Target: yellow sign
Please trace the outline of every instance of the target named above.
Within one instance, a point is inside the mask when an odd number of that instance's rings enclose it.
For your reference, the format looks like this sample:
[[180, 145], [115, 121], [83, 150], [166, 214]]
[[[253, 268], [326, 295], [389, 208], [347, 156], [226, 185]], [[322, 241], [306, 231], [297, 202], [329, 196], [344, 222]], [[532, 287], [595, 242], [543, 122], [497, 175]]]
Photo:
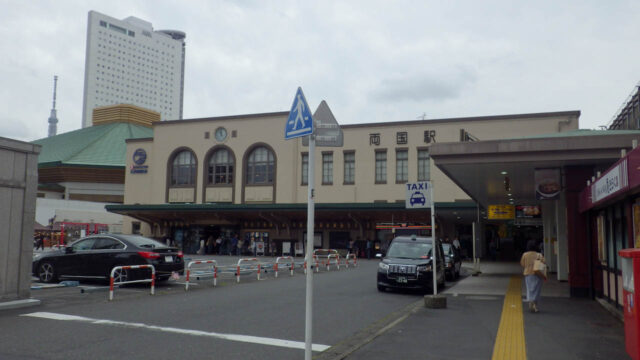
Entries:
[[489, 205], [488, 210], [488, 220], [507, 220], [515, 218], [515, 205]]

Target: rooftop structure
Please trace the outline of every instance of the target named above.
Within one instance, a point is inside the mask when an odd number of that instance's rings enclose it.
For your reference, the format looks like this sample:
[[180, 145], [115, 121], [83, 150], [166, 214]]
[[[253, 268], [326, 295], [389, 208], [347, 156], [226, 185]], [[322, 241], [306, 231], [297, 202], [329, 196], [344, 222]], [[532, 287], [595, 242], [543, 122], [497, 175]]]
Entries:
[[162, 120], [182, 120], [183, 104], [185, 44], [185, 33], [177, 30], [166, 30], [154, 31], [151, 23], [135, 17], [130, 17], [119, 20], [91, 10], [88, 15], [87, 41], [85, 67], [85, 78], [82, 127], [92, 126], [92, 113], [95, 108], [117, 104], [131, 104], [158, 112]]
[[49, 125], [48, 130], [48, 137], [55, 136], [57, 132], [57, 123], [58, 123], [56, 107], [56, 97], [57, 81], [58, 79], [57, 74], [54, 78], [53, 101], [53, 103], [49, 119], [48, 120]]

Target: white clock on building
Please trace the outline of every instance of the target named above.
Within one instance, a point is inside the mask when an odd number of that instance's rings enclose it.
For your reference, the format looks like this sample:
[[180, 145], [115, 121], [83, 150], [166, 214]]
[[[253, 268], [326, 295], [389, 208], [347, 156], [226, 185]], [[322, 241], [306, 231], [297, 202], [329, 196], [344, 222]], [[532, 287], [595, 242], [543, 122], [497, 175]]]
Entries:
[[215, 133], [215, 137], [217, 141], [221, 142], [225, 140], [227, 136], [227, 131], [224, 127], [220, 127], [216, 129]]

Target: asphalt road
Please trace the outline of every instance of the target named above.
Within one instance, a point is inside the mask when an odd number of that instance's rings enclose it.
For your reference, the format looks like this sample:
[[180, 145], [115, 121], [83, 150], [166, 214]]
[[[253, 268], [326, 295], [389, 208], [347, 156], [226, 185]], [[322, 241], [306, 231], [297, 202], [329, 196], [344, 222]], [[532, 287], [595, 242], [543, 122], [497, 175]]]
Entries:
[[[217, 359], [300, 359], [304, 356], [305, 302], [305, 276], [299, 270], [292, 278], [283, 270], [277, 279], [271, 273], [258, 282], [253, 275], [244, 275], [239, 285], [231, 275], [223, 275], [214, 289], [208, 281], [202, 281], [185, 293], [183, 285], [173, 282], [157, 285], [155, 296], [149, 295], [148, 287], [140, 285], [116, 289], [114, 301], [109, 302], [106, 289], [81, 293], [78, 287], [34, 290], [32, 296], [43, 301], [41, 306], [0, 312], [0, 359], [164, 359], [212, 358]], [[319, 349], [350, 341], [354, 335], [363, 331], [397, 311], [422, 299], [422, 294], [378, 292], [375, 283], [377, 260], [361, 260], [357, 268], [323, 271], [314, 275], [314, 296], [313, 341]]]

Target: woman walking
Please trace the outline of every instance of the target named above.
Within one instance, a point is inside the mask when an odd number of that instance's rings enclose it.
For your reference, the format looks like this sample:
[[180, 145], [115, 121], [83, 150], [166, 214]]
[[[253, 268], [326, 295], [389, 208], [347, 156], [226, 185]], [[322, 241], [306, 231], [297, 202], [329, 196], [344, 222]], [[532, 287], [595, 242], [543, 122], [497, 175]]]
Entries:
[[541, 292], [543, 278], [537, 275], [534, 270], [534, 261], [539, 260], [545, 262], [543, 255], [537, 252], [537, 247], [534, 241], [530, 241], [527, 245], [527, 251], [523, 254], [520, 262], [522, 267], [524, 268], [523, 275], [524, 274], [527, 293], [527, 297], [526, 301], [528, 301], [530, 311], [536, 313], [538, 312], [538, 302]]

